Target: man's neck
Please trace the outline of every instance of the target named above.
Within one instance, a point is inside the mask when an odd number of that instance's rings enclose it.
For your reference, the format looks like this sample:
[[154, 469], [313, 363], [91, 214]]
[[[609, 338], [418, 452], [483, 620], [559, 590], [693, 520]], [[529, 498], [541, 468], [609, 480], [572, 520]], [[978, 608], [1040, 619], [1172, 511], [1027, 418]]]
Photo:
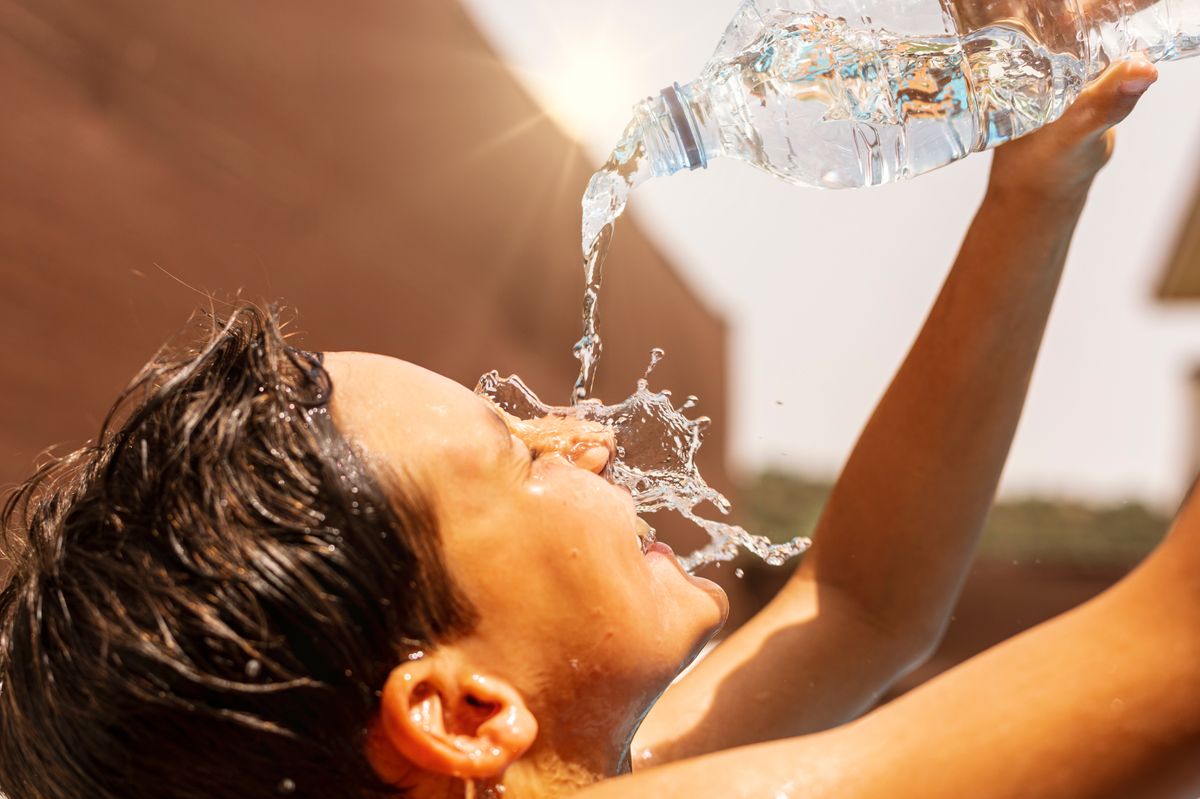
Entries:
[[628, 771], [628, 748], [624, 747], [619, 751], [597, 752], [598, 746], [588, 752], [570, 753], [546, 747], [532, 750], [506, 772], [502, 781], [505, 791], [499, 795], [506, 799], [557, 799], [568, 796], [592, 784]]
[[414, 799], [561, 799], [597, 782], [629, 771], [628, 746], [612, 747], [597, 746], [575, 749], [560, 749], [552, 746], [550, 741], [541, 741], [497, 780], [464, 780], [450, 777], [432, 778], [426, 773], [415, 779], [412, 785]]
[[497, 780], [466, 780], [448, 777], [430, 778], [426, 774], [420, 782], [411, 786], [413, 799], [561, 799], [615, 774], [596, 772], [558, 758], [540, 758], [536, 760], [524, 759], [510, 768]]

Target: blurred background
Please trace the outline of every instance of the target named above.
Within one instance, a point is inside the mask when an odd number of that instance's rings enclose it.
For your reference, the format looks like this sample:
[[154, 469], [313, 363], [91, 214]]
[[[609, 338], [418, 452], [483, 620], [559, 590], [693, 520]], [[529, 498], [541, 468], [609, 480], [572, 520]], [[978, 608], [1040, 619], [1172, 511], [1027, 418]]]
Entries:
[[[565, 402], [578, 366], [570, 353], [580, 329], [579, 196], [641, 97], [696, 76], [736, 6], [734, 0], [552, 2], [548, 0], [365, 0], [337, 5], [308, 0], [237, 2], [0, 0], [0, 337], [5, 391], [0, 392], [0, 485], [22, 480], [46, 451], [67, 452], [94, 435], [109, 404], [133, 373], [199, 308], [215, 307], [237, 295], [293, 308], [300, 341], [309, 348], [376, 350], [419, 362], [469, 385], [490, 368], [519, 374], [548, 401]], [[596, 388], [602, 398], [624, 398], [645, 368], [651, 346], [667, 350], [653, 385], [701, 397], [699, 411], [714, 419], [701, 459], [706, 478], [732, 498], [746, 526], [782, 539], [810, 531], [837, 470], [920, 325], [983, 191], [990, 156], [979, 155], [910, 183], [839, 194], [793, 188], [739, 163], [722, 163], [640, 188], [617, 232], [600, 304], [605, 351]], [[1097, 182], [1075, 238], [1066, 277], [982, 551], [941, 652], [898, 691], [1101, 591], [1154, 547], [1200, 459], [1200, 58], [1169, 65], [1120, 133], [1116, 156]], [[789, 571], [746, 560], [709, 571], [733, 593], [735, 625], [769, 597]], [[653, 519], [678, 549], [699, 544], [695, 530]]]

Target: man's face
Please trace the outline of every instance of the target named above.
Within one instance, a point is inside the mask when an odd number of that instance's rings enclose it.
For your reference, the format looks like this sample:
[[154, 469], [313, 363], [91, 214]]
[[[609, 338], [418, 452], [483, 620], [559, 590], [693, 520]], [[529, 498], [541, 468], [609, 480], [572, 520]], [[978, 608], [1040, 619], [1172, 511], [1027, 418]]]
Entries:
[[432, 500], [450, 573], [479, 613], [480, 623], [462, 646], [520, 690], [535, 712], [554, 712], [559, 704], [587, 714], [589, 705], [639, 715], [723, 622], [728, 602], [717, 585], [685, 574], [669, 551], [655, 547], [643, 555], [638, 535], [639, 525], [629, 493], [599, 477], [612, 449], [611, 436], [604, 428], [573, 420], [557, 420], [553, 425], [520, 423], [462, 386], [413, 364], [377, 355], [331, 352], [325, 361], [334, 383], [332, 410], [339, 430], [362, 446], [379, 473], [393, 472], [411, 481]]

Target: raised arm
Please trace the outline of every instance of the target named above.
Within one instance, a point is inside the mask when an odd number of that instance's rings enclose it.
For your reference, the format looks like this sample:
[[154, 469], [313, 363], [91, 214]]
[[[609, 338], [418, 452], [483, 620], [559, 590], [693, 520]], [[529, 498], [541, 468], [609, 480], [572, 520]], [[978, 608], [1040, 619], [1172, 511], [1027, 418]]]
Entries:
[[578, 799], [650, 796], [660, 799], [715, 799], [765, 797], [820, 799], [1017, 799], [1027, 797], [1074, 799], [1192, 799], [1200, 794], [1200, 491], [1196, 490], [1161, 547], [1126, 579], [1094, 600], [981, 655], [852, 724], [814, 736], [753, 746], [687, 761], [604, 783], [579, 795]]
[[966, 236], [958, 258], [918, 338], [859, 439], [819, 521], [814, 547], [779, 596], [666, 694], [647, 719], [635, 746], [635, 762], [650, 765], [743, 744], [818, 731], [842, 723], [868, 709], [892, 681], [928, 656], [938, 642], [963, 581], [1013, 437], [1072, 234], [1092, 179], [1112, 150], [1111, 127], [1127, 115], [1156, 73], [1152, 65], [1141, 61], [1116, 64], [1056, 124], [997, 150], [987, 194]]

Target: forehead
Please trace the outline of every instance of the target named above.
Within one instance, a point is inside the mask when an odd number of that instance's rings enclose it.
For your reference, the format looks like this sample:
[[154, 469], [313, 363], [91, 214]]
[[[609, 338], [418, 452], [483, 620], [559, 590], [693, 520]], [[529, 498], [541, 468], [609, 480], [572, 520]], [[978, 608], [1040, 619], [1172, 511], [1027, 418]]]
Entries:
[[481, 397], [450, 379], [409, 362], [385, 356], [363, 353], [326, 353], [325, 363], [334, 384], [331, 411], [340, 431], [365, 449], [371, 458], [380, 458], [409, 475], [438, 479], [447, 469], [458, 470], [472, 466], [509, 439], [506, 427]]

